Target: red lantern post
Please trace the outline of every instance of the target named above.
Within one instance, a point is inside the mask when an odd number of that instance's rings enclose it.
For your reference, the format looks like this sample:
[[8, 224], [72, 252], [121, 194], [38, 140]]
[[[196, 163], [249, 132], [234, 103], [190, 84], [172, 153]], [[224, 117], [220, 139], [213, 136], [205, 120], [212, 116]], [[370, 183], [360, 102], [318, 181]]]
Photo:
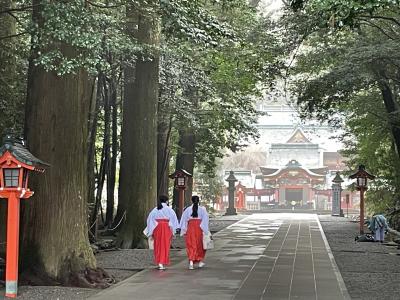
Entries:
[[29, 171], [33, 171], [44, 172], [45, 163], [36, 158], [26, 149], [21, 141], [14, 140], [9, 134], [3, 140], [3, 145], [0, 149], [0, 198], [4, 198], [8, 200], [7, 223], [7, 235], [6, 258], [6, 297], [13, 298], [17, 297], [18, 275], [18, 261], [19, 239], [20, 200], [29, 198], [35, 193], [28, 188], [28, 179]]
[[187, 186], [187, 179], [193, 175], [183, 169], [180, 170], [176, 170], [173, 174], [168, 175], [170, 176], [168, 177], [175, 180], [174, 184], [176, 189], [179, 191], [178, 212], [178, 218], [180, 219], [182, 215], [184, 206], [185, 190]]
[[356, 187], [360, 192], [360, 234], [364, 234], [364, 196], [365, 190], [366, 192], [368, 188], [367, 183], [367, 179], [371, 179], [371, 180], [375, 179], [375, 176], [367, 172], [364, 165], [360, 165], [358, 171], [349, 177], [351, 179], [356, 179]]

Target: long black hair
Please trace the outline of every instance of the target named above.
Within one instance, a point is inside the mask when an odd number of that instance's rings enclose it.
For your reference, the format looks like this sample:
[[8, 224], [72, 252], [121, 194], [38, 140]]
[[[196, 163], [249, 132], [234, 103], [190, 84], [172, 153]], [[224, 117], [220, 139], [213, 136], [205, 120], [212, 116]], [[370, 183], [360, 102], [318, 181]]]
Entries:
[[164, 195], [160, 195], [157, 201], [157, 209], [160, 210], [163, 208], [162, 203], [167, 203], [169, 199], [168, 196]]
[[192, 195], [192, 199], [193, 205], [192, 212], [191, 216], [195, 218], [199, 217], [198, 216], [198, 210], [199, 200], [199, 196], [195, 196], [197, 195], [193, 196]]

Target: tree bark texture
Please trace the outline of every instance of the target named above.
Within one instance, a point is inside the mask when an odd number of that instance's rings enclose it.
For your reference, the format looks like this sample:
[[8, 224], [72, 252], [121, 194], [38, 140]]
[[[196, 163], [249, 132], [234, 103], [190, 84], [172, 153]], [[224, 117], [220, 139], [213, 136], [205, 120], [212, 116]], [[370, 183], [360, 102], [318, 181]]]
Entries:
[[[130, 98], [132, 94], [133, 85], [135, 80], [135, 67], [132, 65], [126, 65], [123, 69], [123, 79], [121, 82], [122, 115], [121, 138], [120, 147], [121, 151], [120, 164], [119, 176], [118, 197], [118, 201], [117, 210], [112, 227], [119, 231], [121, 230], [121, 223], [125, 217], [127, 212], [127, 208], [130, 200], [129, 197], [122, 197], [121, 186], [121, 178], [122, 172], [121, 167], [123, 158], [122, 157], [125, 151], [123, 148], [124, 139], [128, 139], [128, 137], [124, 137], [124, 130], [127, 130], [128, 133], [130, 129], [124, 129], [128, 126], [132, 126], [131, 123], [124, 125], [124, 118], [131, 118], [132, 116], [125, 117], [125, 110], [129, 108], [126, 107], [132, 106], [130, 109], [134, 112], [134, 100]], [[126, 17], [126, 28], [127, 32], [131, 37], [135, 38], [138, 33], [138, 24], [139, 14], [133, 6], [127, 6]], [[125, 89], [130, 89], [129, 98]], [[130, 155], [127, 151], [126, 155]]]
[[[100, 78], [100, 74], [94, 85], [93, 91], [92, 102], [90, 107], [88, 137], [88, 158], [87, 162], [88, 172], [87, 170], [88, 178], [88, 203], [91, 212], [95, 209], [95, 199], [96, 177], [95, 167], [96, 165], [96, 141], [97, 131], [98, 123], [97, 125], [100, 109], [101, 84], [99, 84]], [[89, 230], [92, 230], [91, 225], [93, 224], [90, 222], [89, 226]]]
[[[4, 129], [8, 126], [12, 125], [14, 120], [12, 116], [15, 111], [15, 103], [17, 102], [14, 96], [14, 86], [16, 78], [14, 45], [12, 40], [7, 39], [3, 40], [0, 40], [0, 118], [1, 116], [0, 125], [0, 134], [2, 137]], [[3, 199], [0, 199], [0, 255], [5, 254], [6, 228], [6, 223], [7, 201]], [[7, 14], [0, 14], [0, 37], [4, 37], [14, 35], [16, 32], [16, 28], [15, 19], [11, 16]], [[5, 10], [13, 7], [13, 1], [9, 0], [0, 0], [0, 10]]]
[[[44, 174], [38, 174], [31, 177], [30, 184], [35, 193], [34, 197], [27, 201], [22, 229], [23, 235], [23, 257], [25, 261], [25, 266], [49, 277], [64, 282], [68, 282], [74, 274], [88, 268], [94, 268], [96, 264], [88, 239], [87, 212], [88, 179], [87, 174], [88, 118], [93, 86], [87, 73], [81, 69], [75, 74], [60, 77], [52, 72], [47, 72], [40, 66], [30, 65], [26, 111], [25, 131], [30, 151], [36, 156], [47, 162], [51, 165]], [[77, 52], [73, 47], [66, 45], [58, 45], [59, 49], [68, 57], [73, 57]], [[40, 18], [40, 11], [39, 0], [34, 0], [34, 18]]]
[[26, 117], [26, 135], [31, 153], [51, 164], [46, 173], [31, 177], [31, 185], [36, 195], [28, 202], [24, 230], [24, 255], [28, 263], [53, 278], [67, 280], [68, 274], [77, 272], [87, 267], [95, 267], [95, 260], [88, 241], [87, 212], [86, 204], [87, 188], [87, 124], [91, 89], [88, 76], [84, 71], [61, 78], [52, 73], [48, 73], [39, 67], [31, 66], [31, 76], [29, 82]]
[[[180, 130], [179, 131], [178, 151], [176, 161], [176, 170], [183, 169], [187, 171], [191, 174], [193, 174], [195, 161], [195, 134], [191, 128]], [[188, 178], [187, 185], [185, 192], [185, 206], [190, 205], [191, 201], [193, 186], [193, 177]], [[179, 197], [179, 191], [174, 188], [174, 203], [177, 204]]]
[[[159, 67], [159, 55], [156, 50], [152, 49], [152, 59], [145, 58], [139, 55], [137, 59], [135, 69], [128, 67], [125, 71], [125, 80], [121, 148], [121, 161], [119, 185], [119, 197], [126, 209], [126, 219], [119, 236], [119, 245], [123, 248], [137, 247], [141, 240], [146, 218], [151, 208], [156, 203], [157, 191], [157, 114]], [[160, 42], [160, 21], [158, 15], [147, 12], [141, 13], [137, 16], [133, 9], [127, 11], [128, 25], [135, 24], [136, 15], [138, 27], [136, 37], [140, 43], [151, 46], [158, 46]], [[158, 1], [150, 1], [149, 5], [158, 6]], [[134, 33], [132, 26], [130, 31]]]
[[172, 127], [172, 121], [169, 113], [162, 112], [162, 107], [163, 106], [159, 105], [158, 113], [157, 148], [157, 187], [158, 195], [168, 195], [169, 181], [169, 170], [170, 152], [170, 148], [169, 146], [170, 142], [170, 138]]
[[391, 88], [387, 82], [382, 81], [380, 84], [381, 93], [383, 98], [384, 104], [389, 117], [389, 123], [396, 148], [396, 153], [400, 158], [400, 129], [399, 125], [400, 115], [400, 108], [391, 89]]
[[[6, 128], [15, 130], [20, 127], [18, 123], [20, 116], [18, 109], [20, 108], [20, 95], [18, 95], [18, 90], [16, 60], [16, 45], [17, 41], [16, 38], [0, 39], [0, 117], [0, 136]], [[10, 14], [0, 14], [0, 38], [3, 37], [12, 36], [16, 34], [16, 20]], [[0, 0], [0, 10], [5, 10], [13, 8], [15, 6], [11, 0]]]

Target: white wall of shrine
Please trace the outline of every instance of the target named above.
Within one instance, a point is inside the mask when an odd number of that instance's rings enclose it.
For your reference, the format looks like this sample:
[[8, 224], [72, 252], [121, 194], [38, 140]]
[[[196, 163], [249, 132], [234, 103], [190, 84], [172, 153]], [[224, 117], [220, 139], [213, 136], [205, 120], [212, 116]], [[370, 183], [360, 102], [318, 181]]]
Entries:
[[[335, 137], [337, 133], [331, 127], [313, 122], [302, 122], [294, 109], [286, 105], [280, 103], [273, 105], [259, 104], [257, 109], [265, 114], [259, 118], [257, 128], [260, 134], [259, 144], [267, 154], [267, 160], [264, 165], [271, 167], [284, 167], [291, 159], [295, 159], [306, 168], [314, 168], [322, 166], [322, 153], [338, 151], [342, 145]], [[282, 146], [275, 146], [275, 149], [270, 147], [273, 144], [285, 144], [297, 128], [300, 128], [313, 145], [306, 147]]]

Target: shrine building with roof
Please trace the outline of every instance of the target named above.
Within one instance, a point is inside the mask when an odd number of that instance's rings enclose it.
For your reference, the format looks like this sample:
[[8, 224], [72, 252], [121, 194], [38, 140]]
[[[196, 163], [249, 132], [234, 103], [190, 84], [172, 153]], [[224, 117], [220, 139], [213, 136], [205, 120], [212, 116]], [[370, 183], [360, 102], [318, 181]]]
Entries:
[[[236, 206], [239, 210], [260, 210], [278, 207], [293, 207], [323, 210], [331, 210], [332, 185], [331, 181], [337, 172], [345, 169], [344, 158], [336, 151], [327, 151], [318, 144], [311, 141], [300, 127], [296, 127], [285, 142], [270, 143], [267, 153], [265, 165], [259, 167], [259, 173], [254, 174], [250, 171], [240, 170], [235, 171], [238, 181], [237, 185]], [[342, 195], [342, 207], [346, 206], [353, 207], [353, 203], [357, 200], [355, 194], [345, 190]], [[345, 203], [346, 193], [350, 199], [349, 203]], [[223, 203], [227, 201], [227, 195], [225, 195]]]

